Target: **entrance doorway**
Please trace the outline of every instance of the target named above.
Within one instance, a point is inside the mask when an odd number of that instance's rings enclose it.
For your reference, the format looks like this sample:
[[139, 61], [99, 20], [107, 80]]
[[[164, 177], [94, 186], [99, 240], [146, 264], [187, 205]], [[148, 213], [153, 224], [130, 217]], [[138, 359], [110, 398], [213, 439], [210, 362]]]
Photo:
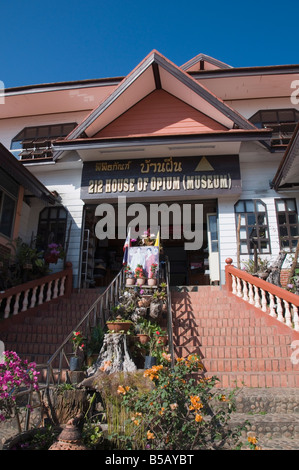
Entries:
[[[219, 260], [217, 214], [217, 200], [212, 198], [207, 200], [183, 201], [187, 204], [203, 204], [203, 242], [201, 248], [196, 250], [185, 250], [185, 243], [191, 240], [185, 240], [183, 230], [181, 230], [181, 238], [177, 239], [172, 236], [174, 229], [170, 222], [168, 239], [161, 238], [161, 243], [164, 255], [168, 257], [170, 264], [170, 282], [171, 286], [206, 285], [219, 283]], [[107, 286], [112, 280], [122, 267], [124, 239], [98, 240], [95, 235], [95, 226], [99, 219], [95, 215], [96, 205], [88, 205], [85, 210], [84, 232], [82, 244], [81, 267], [82, 286]], [[117, 223], [117, 206], [115, 206], [116, 218]]]

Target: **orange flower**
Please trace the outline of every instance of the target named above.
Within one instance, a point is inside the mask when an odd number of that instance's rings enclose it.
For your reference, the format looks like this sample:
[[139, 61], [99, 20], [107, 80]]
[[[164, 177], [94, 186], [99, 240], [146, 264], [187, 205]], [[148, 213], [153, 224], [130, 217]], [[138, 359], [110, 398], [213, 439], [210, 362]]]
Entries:
[[164, 352], [163, 351], [162, 356], [163, 358], [169, 362], [171, 362], [171, 355]]
[[155, 365], [157, 366], [153, 366], [151, 369], [147, 369], [144, 373], [144, 377], [149, 377], [151, 381], [152, 380], [157, 379], [159, 378], [158, 374], [159, 370], [163, 369], [163, 365]]
[[120, 394], [121, 394], [125, 395], [130, 389], [130, 387], [128, 386], [122, 387], [124, 386], [120, 385], [119, 386], [117, 390], [117, 393]]
[[204, 407], [200, 401], [200, 397], [198, 396], [190, 396], [191, 405], [189, 407], [190, 410], [198, 410], [202, 408]]
[[151, 440], [149, 439], [155, 439], [155, 437], [153, 433], [148, 430], [147, 433], [147, 439]]
[[196, 413], [195, 417], [195, 421], [197, 422], [201, 422], [203, 419], [202, 415], [201, 415], [197, 413]]

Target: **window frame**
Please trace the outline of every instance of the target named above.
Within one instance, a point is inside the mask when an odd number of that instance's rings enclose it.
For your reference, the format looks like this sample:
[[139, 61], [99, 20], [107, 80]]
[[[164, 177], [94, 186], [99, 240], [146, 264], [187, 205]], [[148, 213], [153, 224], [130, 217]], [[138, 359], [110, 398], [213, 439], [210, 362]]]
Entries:
[[26, 160], [52, 158], [52, 153], [51, 142], [54, 140], [65, 137], [77, 126], [77, 122], [66, 122], [62, 123], [55, 123], [38, 126], [29, 126], [22, 129], [11, 141], [10, 151], [18, 160]]
[[[277, 222], [279, 242], [280, 249], [283, 250], [289, 249], [290, 252], [295, 252], [296, 246], [292, 247], [292, 242], [296, 240], [298, 243], [299, 237], [299, 220], [298, 216], [297, 203], [295, 198], [275, 198], [275, 209]], [[287, 210], [287, 201], [292, 201], [294, 204], [295, 210]], [[279, 215], [284, 213], [286, 217], [286, 223], [280, 223], [279, 219]], [[290, 214], [296, 215], [296, 223], [290, 223], [289, 218]], [[287, 227], [287, 235], [281, 235], [280, 231], [280, 227]], [[291, 227], [295, 227], [296, 225], [298, 236], [291, 235]], [[278, 203], [284, 203], [285, 209], [284, 211], [278, 211]], [[287, 247], [282, 244], [283, 240], [288, 240], [289, 243]]]
[[[0, 185], [0, 236], [6, 237], [8, 239], [12, 239], [15, 223], [16, 216], [16, 212], [18, 201], [18, 196], [13, 195]], [[9, 236], [8, 234], [1, 231], [2, 218], [3, 214], [3, 208], [5, 196], [10, 198], [14, 203], [13, 215], [12, 218]]]
[[[40, 212], [39, 216], [37, 232], [37, 245], [39, 249], [46, 250], [49, 243], [55, 243], [60, 244], [64, 247], [65, 246], [67, 225], [68, 219], [68, 213], [67, 209], [63, 206], [54, 206], [50, 207], [46, 207]], [[62, 240], [57, 240], [57, 232], [59, 224], [63, 221], [65, 221], [64, 232]], [[50, 240], [50, 227], [53, 223], [56, 228], [53, 239]], [[41, 227], [44, 223], [47, 227], [47, 236], [41, 236], [42, 229]], [[51, 211], [55, 210], [59, 211], [56, 217], [51, 217]], [[64, 217], [59, 217], [60, 210], [64, 212]], [[45, 218], [44, 215], [47, 211], [47, 215]]]
[[[276, 147], [283, 147], [287, 146], [291, 138], [296, 126], [299, 121], [299, 111], [295, 108], [278, 108], [274, 109], [261, 109], [252, 115], [249, 119], [256, 127], [261, 128], [269, 128], [273, 129], [273, 134], [271, 140], [271, 146], [275, 148]], [[286, 119], [283, 119], [283, 113], [288, 112], [293, 112], [294, 121], [290, 121]], [[266, 113], [270, 114], [272, 113], [276, 115], [276, 120], [269, 119], [263, 118], [263, 114], [265, 115]]]
[[[235, 218], [236, 226], [236, 231], [238, 227], [238, 218], [239, 214], [245, 217], [245, 225], [241, 225], [241, 227], [245, 227], [246, 233], [246, 238], [240, 238], [240, 245], [242, 241], [246, 241], [247, 248], [246, 252], [242, 251], [241, 246], [240, 247], [240, 255], [250, 255], [254, 254], [254, 246], [250, 247], [253, 243], [252, 238], [248, 232], [254, 230], [254, 226], [257, 233], [257, 253], [260, 255], [271, 254], [271, 242], [269, 226], [267, 206], [261, 199], [239, 199], [234, 205]], [[247, 204], [253, 204], [254, 211], [237, 211], [237, 205], [243, 202], [245, 210]], [[264, 215], [266, 223], [261, 224], [257, 223], [259, 215]], [[248, 216], [250, 214], [254, 214], [255, 224], [249, 223]], [[263, 238], [261, 237], [260, 233], [263, 228], [268, 234], [268, 236]], [[262, 212], [257, 210], [257, 204], [261, 204], [265, 210]], [[268, 246], [267, 252], [262, 247], [262, 242], [266, 242]]]

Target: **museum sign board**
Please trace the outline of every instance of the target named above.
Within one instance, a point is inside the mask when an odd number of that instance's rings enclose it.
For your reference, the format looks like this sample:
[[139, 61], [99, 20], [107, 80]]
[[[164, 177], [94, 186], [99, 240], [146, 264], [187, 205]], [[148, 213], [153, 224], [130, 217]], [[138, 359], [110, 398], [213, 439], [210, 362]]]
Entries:
[[238, 155], [221, 155], [223, 156], [195, 157], [175, 157], [148, 159], [132, 159], [113, 161], [84, 162], [82, 173], [81, 194], [81, 199], [89, 201], [116, 198], [120, 196], [135, 197], [176, 197], [188, 196], [186, 197], [201, 196], [205, 197], [212, 196], [241, 193], [241, 181], [239, 159]]

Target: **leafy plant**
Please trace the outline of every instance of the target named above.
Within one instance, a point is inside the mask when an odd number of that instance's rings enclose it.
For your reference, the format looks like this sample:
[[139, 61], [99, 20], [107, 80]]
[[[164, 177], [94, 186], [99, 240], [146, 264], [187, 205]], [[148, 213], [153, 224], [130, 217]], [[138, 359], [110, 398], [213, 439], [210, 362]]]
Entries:
[[82, 351], [85, 347], [85, 338], [82, 333], [83, 332], [78, 331], [74, 331], [73, 334], [73, 336], [71, 340], [74, 352], [74, 355], [77, 356], [79, 350], [81, 350]]
[[[197, 378], [203, 367], [198, 356], [192, 355], [185, 359], [178, 359], [173, 368], [169, 367], [170, 355], [163, 354], [164, 362], [145, 371], [144, 375], [153, 383], [152, 389], [146, 393], [142, 393], [135, 387], [119, 387], [118, 393], [122, 398], [122, 403], [130, 418], [129, 422], [135, 422], [135, 430], [129, 434], [119, 432], [118, 438], [124, 441], [129, 448], [133, 448], [135, 435], [142, 439], [142, 448], [160, 450], [179, 450], [235, 448], [241, 445], [240, 440], [241, 431], [245, 425], [233, 430], [229, 425], [230, 415], [235, 408], [234, 401], [234, 390], [224, 397], [215, 386], [217, 377], [203, 378]], [[142, 433], [142, 438], [140, 436], [140, 429]]]
[[29, 244], [25, 243], [21, 238], [17, 238], [13, 242], [7, 243], [7, 247], [10, 247], [11, 251], [9, 255], [5, 255], [0, 258], [1, 264], [1, 277], [4, 285], [1, 287], [6, 289], [34, 279], [37, 279], [50, 273], [49, 268], [44, 259], [44, 252], [37, 249], [34, 245], [34, 240]]
[[244, 269], [247, 272], [251, 274], [255, 274], [258, 272], [266, 272], [269, 266], [269, 260], [265, 258], [266, 259], [261, 259], [259, 256], [257, 259], [257, 270], [256, 268], [254, 259], [251, 259], [247, 261], [243, 261]]
[[20, 389], [24, 387], [28, 388], [32, 386], [34, 390], [39, 390], [38, 379], [39, 372], [36, 371], [36, 363], [30, 363], [26, 360], [22, 360], [14, 351], [3, 351], [4, 362], [0, 364], [0, 422], [8, 418], [13, 416], [14, 411], [18, 410], [16, 403], [16, 396]]
[[135, 276], [138, 280], [138, 278], [143, 278], [144, 276], [144, 271], [142, 265], [138, 264], [135, 270]]
[[89, 357], [94, 354], [99, 353], [102, 347], [103, 342], [105, 333], [104, 329], [103, 329], [100, 324], [92, 329], [90, 338], [87, 344], [87, 356]]
[[150, 278], [155, 278], [157, 273], [158, 268], [158, 264], [156, 263], [152, 263], [150, 267]]

